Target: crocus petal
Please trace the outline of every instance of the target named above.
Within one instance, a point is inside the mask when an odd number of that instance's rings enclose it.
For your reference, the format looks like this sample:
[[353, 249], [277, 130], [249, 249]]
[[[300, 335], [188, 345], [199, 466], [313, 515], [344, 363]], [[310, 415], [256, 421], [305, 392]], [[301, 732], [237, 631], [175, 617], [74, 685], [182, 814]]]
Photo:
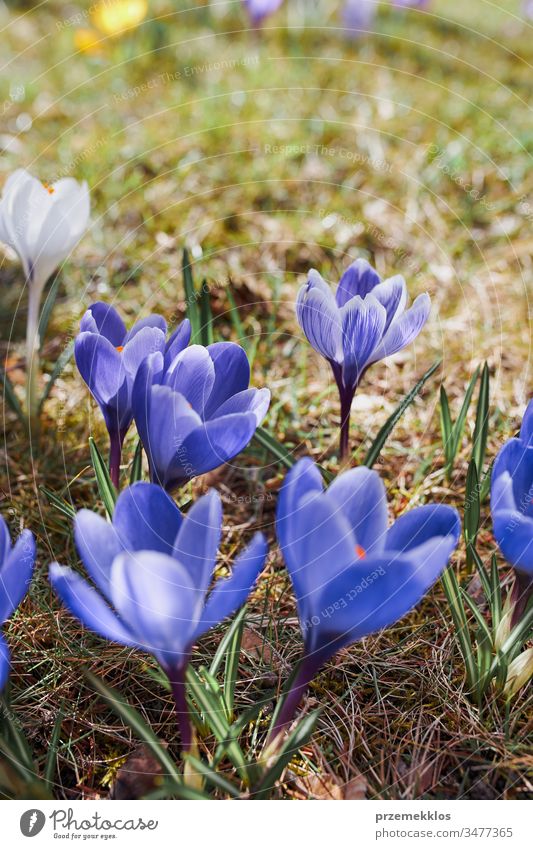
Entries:
[[218, 408], [228, 399], [234, 395], [248, 388], [250, 380], [250, 366], [244, 348], [232, 342], [221, 342], [209, 345], [207, 349], [214, 365], [215, 371], [215, 381], [208, 401], [204, 410], [204, 418], [210, 418], [214, 412]]
[[173, 501], [160, 486], [143, 482], [137, 482], [123, 491], [117, 501], [113, 516], [114, 528], [123, 548], [129, 551], [150, 550], [170, 555], [177, 535], [182, 525], [183, 518], [181, 512]]
[[354, 37], [368, 31], [374, 20], [377, 9], [377, 0], [345, 0], [342, 15], [344, 24], [349, 32]]
[[136, 646], [137, 644], [129, 629], [124, 626], [97, 591], [71, 569], [61, 566], [57, 563], [52, 563], [49, 570], [50, 580], [55, 591], [68, 609], [85, 627], [107, 639], [128, 646]]
[[113, 561], [122, 548], [115, 529], [111, 523], [87, 509], [82, 509], [77, 514], [74, 521], [74, 536], [77, 549], [88, 573], [96, 585], [109, 598], [109, 584], [110, 572]]
[[10, 670], [10, 656], [9, 649], [2, 634], [0, 632], [0, 693], [1, 693], [8, 679]]
[[136, 636], [138, 644], [146, 651], [154, 654], [164, 666], [172, 656], [185, 653], [194, 632], [203, 604], [203, 594], [198, 591], [185, 567], [172, 557], [154, 551], [142, 551], [132, 553], [124, 552], [117, 557], [112, 568], [112, 594], [114, 606]]
[[258, 576], [263, 568], [268, 548], [266, 540], [261, 533], [257, 533], [247, 548], [237, 557], [230, 576], [217, 581], [207, 601], [195, 634], [195, 640], [212, 627], [234, 613], [247, 599]]
[[259, 390], [252, 388], [238, 393], [227, 400], [214, 412], [212, 418], [217, 418], [235, 413], [242, 413], [251, 412], [255, 414], [258, 427], [265, 417], [270, 404], [271, 394], [269, 390], [265, 388]]
[[11, 544], [9, 530], [8, 525], [4, 519], [0, 514], [0, 564], [2, 564], [6, 559], [11, 549]]
[[533, 576], [533, 518], [524, 515], [516, 510], [498, 510], [493, 516], [493, 524], [494, 536], [501, 551], [506, 560], [516, 568]]
[[126, 345], [129, 341], [135, 337], [137, 333], [147, 327], [159, 329], [165, 337], [166, 336], [167, 326], [165, 319], [160, 315], [156, 314], [152, 314], [138, 321], [137, 321], [126, 335], [123, 344]]
[[425, 293], [418, 296], [411, 307], [392, 323], [380, 344], [374, 351], [369, 362], [374, 362], [394, 354], [408, 345], [417, 337], [429, 316], [431, 305], [429, 295]]
[[251, 20], [255, 26], [259, 25], [263, 20], [278, 9], [284, 0], [243, 0]]
[[453, 540], [448, 537], [440, 537], [408, 554], [384, 552], [380, 555], [361, 560], [351, 569], [344, 570], [336, 579], [325, 585], [324, 590], [316, 605], [320, 622], [311, 625], [305, 633], [306, 651], [321, 651], [323, 663], [325, 648], [330, 656], [342, 647], [392, 624], [399, 620], [415, 606], [437, 579], [445, 567], [454, 546]]
[[501, 449], [494, 464], [491, 481], [491, 507], [493, 515], [500, 510], [517, 510], [525, 514], [532, 512], [533, 500], [533, 448], [520, 439], [511, 439]]
[[125, 344], [121, 355], [124, 368], [131, 381], [134, 381], [140, 366], [149, 356], [158, 353], [163, 353], [165, 346], [165, 333], [158, 327], [144, 326], [136, 331]]
[[165, 375], [164, 382], [185, 397], [195, 411], [202, 415], [206, 404], [208, 400], [215, 382], [215, 369], [213, 361], [210, 356], [208, 349], [200, 345], [192, 345], [178, 354], [169, 367]]
[[327, 490], [328, 497], [333, 500], [341, 512], [348, 520], [353, 531], [357, 544], [369, 555], [381, 552], [384, 548], [387, 529], [387, 507], [385, 487], [377, 471], [362, 467], [351, 469], [337, 476]]
[[189, 319], [184, 319], [172, 334], [167, 342], [165, 350], [165, 370], [167, 370], [173, 360], [190, 342], [191, 331], [191, 327]]
[[214, 489], [199, 499], [188, 512], [179, 531], [174, 545], [173, 556], [180, 561], [189, 572], [193, 582], [203, 593], [207, 592], [214, 568], [221, 537], [222, 521], [222, 507], [220, 497]]
[[387, 316], [383, 332], [386, 333], [392, 322], [400, 316], [404, 311], [407, 300], [407, 289], [404, 278], [399, 274], [384, 281], [374, 288], [372, 294], [386, 309]]
[[282, 550], [289, 547], [293, 538], [292, 519], [299, 507], [299, 503], [307, 493], [321, 493], [323, 489], [323, 483], [321, 475], [316, 465], [310, 457], [300, 459], [287, 474], [279, 494], [276, 517], [276, 533]]
[[257, 427], [256, 415], [252, 413], [228, 415], [209, 421], [191, 431], [183, 441], [181, 449], [181, 465], [194, 469], [194, 475], [203, 474], [216, 468], [237, 456], [249, 443]]
[[125, 378], [120, 355], [112, 343], [104, 336], [89, 332], [81, 332], [75, 340], [75, 357], [78, 370], [95, 398], [100, 405], [106, 405], [116, 396]]
[[387, 317], [385, 307], [370, 294], [364, 300], [357, 296], [353, 298], [341, 309], [342, 325], [342, 341], [344, 354], [343, 379], [345, 387], [356, 387], [368, 362], [373, 359], [373, 353], [381, 341]]
[[520, 431], [520, 439], [528, 445], [533, 447], [533, 400], [530, 401], [524, 414]]
[[336, 293], [336, 301], [338, 306], [341, 307], [358, 294], [362, 299], [381, 283], [381, 278], [375, 270], [366, 260], [359, 258], [351, 264], [341, 277]]
[[455, 509], [446, 505], [432, 504], [415, 508], [402, 515], [392, 526], [388, 531], [385, 546], [387, 551], [408, 552], [434, 538], [450, 536], [457, 542], [460, 533], [461, 525], [459, 515]]
[[126, 335], [126, 328], [122, 319], [117, 311], [114, 307], [103, 302], [96, 302], [89, 308], [81, 319], [80, 326], [80, 331], [97, 332], [109, 340], [114, 347], [122, 346]]
[[297, 319], [299, 324], [313, 348], [327, 359], [334, 362], [341, 363], [343, 359], [341, 324], [340, 314], [330, 289], [324, 290], [325, 283], [318, 273], [312, 269], [309, 273], [308, 282], [300, 290], [297, 297], [296, 310]]
[[32, 577], [35, 559], [35, 541], [30, 531], [24, 530], [19, 537], [0, 570], [0, 623], [5, 621], [13, 612], [26, 594]]

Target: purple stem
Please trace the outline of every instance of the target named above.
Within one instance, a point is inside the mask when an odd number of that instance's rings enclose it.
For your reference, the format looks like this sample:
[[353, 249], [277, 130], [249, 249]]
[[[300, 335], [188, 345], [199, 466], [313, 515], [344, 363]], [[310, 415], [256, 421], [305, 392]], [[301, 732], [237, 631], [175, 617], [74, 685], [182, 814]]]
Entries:
[[120, 432], [110, 433], [110, 454], [109, 467], [111, 479], [116, 489], [119, 490], [120, 478], [120, 468], [123, 440], [124, 442], [124, 435]]
[[271, 730], [267, 741], [267, 745], [271, 744], [278, 735], [288, 727], [291, 723], [302, 698], [316, 672], [319, 665], [314, 658], [306, 658], [302, 662], [294, 677], [291, 687], [286, 696], [281, 707], [274, 725]]
[[515, 572], [515, 582], [511, 591], [511, 602], [513, 606], [510, 625], [511, 629], [520, 621], [528, 605], [529, 600], [533, 592], [533, 581], [532, 577], [524, 572], [517, 569]]
[[174, 699], [177, 722], [180, 734], [182, 752], [186, 753], [191, 750], [193, 742], [193, 736], [186, 696], [186, 689], [185, 676], [188, 660], [177, 668], [167, 670], [167, 674], [171, 687]]
[[345, 391], [341, 393], [341, 417], [340, 440], [339, 449], [341, 461], [345, 460], [349, 453], [349, 440], [350, 418], [351, 407], [353, 396], [348, 396]]

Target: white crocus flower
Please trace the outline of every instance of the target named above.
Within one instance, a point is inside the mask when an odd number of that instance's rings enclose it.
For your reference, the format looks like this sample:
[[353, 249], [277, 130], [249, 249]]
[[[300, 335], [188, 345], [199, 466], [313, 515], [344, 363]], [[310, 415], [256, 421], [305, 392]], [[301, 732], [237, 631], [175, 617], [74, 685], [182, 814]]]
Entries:
[[41, 298], [47, 280], [70, 253], [87, 229], [90, 211], [89, 191], [86, 183], [78, 183], [74, 178], [63, 178], [52, 184], [44, 183], [33, 177], [25, 169], [17, 169], [6, 181], [0, 201], [0, 240], [16, 251], [24, 268], [29, 291], [27, 331], [27, 391], [28, 413], [31, 418], [35, 416], [38, 404], [35, 387], [39, 365], [38, 358], [40, 343], [38, 332]]

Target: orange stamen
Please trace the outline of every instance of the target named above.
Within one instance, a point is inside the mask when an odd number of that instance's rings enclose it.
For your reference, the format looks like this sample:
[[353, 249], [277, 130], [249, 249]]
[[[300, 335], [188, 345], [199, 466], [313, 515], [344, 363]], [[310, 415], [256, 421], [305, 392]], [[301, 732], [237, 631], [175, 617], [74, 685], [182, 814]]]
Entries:
[[355, 549], [356, 553], [358, 556], [358, 558], [362, 559], [366, 557], [366, 551], [363, 547], [358, 544], [356, 544]]
[[116, 350], [119, 352], [122, 352], [124, 347], [125, 346], [116, 346]]
[[42, 184], [45, 189], [50, 195], [54, 193], [56, 191], [55, 190], [48, 182], [44, 181], [42, 181]]

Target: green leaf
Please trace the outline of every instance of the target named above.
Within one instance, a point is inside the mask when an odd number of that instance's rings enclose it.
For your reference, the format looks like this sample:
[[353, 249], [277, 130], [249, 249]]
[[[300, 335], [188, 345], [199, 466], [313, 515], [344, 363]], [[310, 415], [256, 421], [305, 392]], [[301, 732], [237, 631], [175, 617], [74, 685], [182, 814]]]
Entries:
[[440, 388], [440, 413], [441, 429], [443, 445], [443, 449], [447, 468], [452, 463], [453, 459], [451, 455], [452, 437], [453, 424], [452, 422], [447, 394], [443, 384]]
[[480, 508], [479, 485], [477, 469], [475, 461], [471, 460], [467, 471], [465, 495], [464, 516], [464, 535], [467, 548], [467, 562], [470, 567], [473, 561], [472, 550], [475, 546], [480, 524]]
[[475, 462], [480, 476], [482, 471], [485, 458], [489, 423], [490, 381], [489, 372], [487, 363], [485, 362], [482, 372], [481, 377], [473, 441], [473, 449], [472, 458]]
[[63, 515], [72, 520], [76, 515], [76, 511], [73, 506], [42, 485], [38, 488], [48, 499]]
[[39, 340], [41, 351], [43, 346], [45, 339], [50, 319], [57, 297], [61, 281], [61, 274], [57, 274], [51, 285], [45, 299], [39, 320], [38, 331]]
[[104, 504], [106, 511], [111, 519], [117, 498], [117, 492], [111, 480], [107, 466], [104, 461], [93, 438], [89, 436], [89, 446], [92, 463], [100, 496]]
[[58, 745], [60, 738], [62, 723], [64, 717], [63, 704], [60, 707], [55, 720], [51, 737], [48, 746], [43, 777], [51, 792], [53, 792], [54, 786], [54, 778], [56, 767], [56, 758]]
[[130, 475], [130, 485], [142, 480], [142, 454], [143, 450], [141, 440], [139, 439], [135, 450], [134, 457], [132, 463]]
[[224, 684], [224, 698], [230, 723], [233, 717], [235, 688], [238, 672], [239, 659], [245, 622], [244, 617], [242, 617], [239, 625], [235, 631], [230, 645], [226, 654]]
[[501, 586], [499, 571], [496, 555], [493, 553], [491, 560], [491, 594], [489, 599], [490, 601], [491, 613], [494, 633], [495, 633], [501, 621], [503, 608]]
[[72, 357], [74, 350], [74, 340], [71, 340], [59, 356], [52, 372], [46, 385], [42, 396], [39, 402], [39, 409], [40, 411], [48, 398], [55, 383]]
[[245, 618], [247, 609], [245, 604], [235, 617], [229, 626], [219, 644], [211, 662], [209, 669], [211, 675], [215, 677], [220, 666], [224, 660], [227, 652], [230, 648], [236, 631], [239, 629]]
[[192, 768], [199, 774], [203, 776], [207, 783], [216, 788], [221, 790], [229, 795], [230, 797], [235, 799], [240, 798], [240, 793], [233, 783], [228, 780], [223, 776], [215, 771], [207, 764], [198, 758], [191, 754], [186, 754], [185, 758]]
[[441, 580], [447, 599], [455, 630], [455, 636], [465, 664], [467, 684], [471, 691], [475, 691], [478, 678], [472, 643], [465, 612], [460, 593], [460, 588], [453, 568], [449, 565], [442, 574]]
[[137, 711], [126, 702], [121, 694], [115, 689], [110, 687], [87, 669], [83, 669], [83, 673], [92, 686], [108, 703], [112, 709], [122, 720], [152, 752], [166, 772], [179, 786], [183, 783], [178, 767], [153, 731]]
[[283, 771], [302, 746], [306, 744], [313, 732], [320, 713], [320, 708], [302, 719], [295, 729], [286, 739], [276, 755], [271, 755], [275, 760], [274, 764], [266, 769], [259, 783], [254, 789], [252, 796], [255, 800], [268, 798], [276, 782], [280, 777]]
[[278, 440], [274, 437], [264, 428], [260, 426], [255, 430], [254, 440], [260, 444], [264, 448], [268, 451], [289, 470], [295, 464], [295, 460], [292, 456]]
[[425, 374], [420, 379], [401, 402], [379, 431], [375, 439], [369, 449], [364, 460], [363, 465], [372, 468], [376, 462], [390, 434], [400, 419], [408, 408], [419, 394], [426, 383], [435, 372], [441, 363], [441, 360], [437, 360]]
[[206, 280], [204, 278], [199, 297], [200, 323], [200, 332], [201, 344], [205, 346], [212, 344], [214, 339], [213, 330], [213, 318], [210, 303], [210, 290]]
[[227, 294], [230, 305], [229, 316], [239, 343], [247, 350], [249, 346], [249, 340], [245, 332], [240, 316], [239, 310], [233, 293], [230, 287], [228, 287]]
[[184, 247], [182, 265], [186, 307], [186, 313], [191, 325], [191, 344], [199, 343], [201, 338], [201, 322], [198, 304], [198, 295], [195, 288], [188, 249]]
[[26, 426], [27, 420], [17, 396], [14, 388], [7, 374], [4, 369], [0, 366], [0, 377], [3, 383], [3, 396], [15, 414], [23, 425]]

